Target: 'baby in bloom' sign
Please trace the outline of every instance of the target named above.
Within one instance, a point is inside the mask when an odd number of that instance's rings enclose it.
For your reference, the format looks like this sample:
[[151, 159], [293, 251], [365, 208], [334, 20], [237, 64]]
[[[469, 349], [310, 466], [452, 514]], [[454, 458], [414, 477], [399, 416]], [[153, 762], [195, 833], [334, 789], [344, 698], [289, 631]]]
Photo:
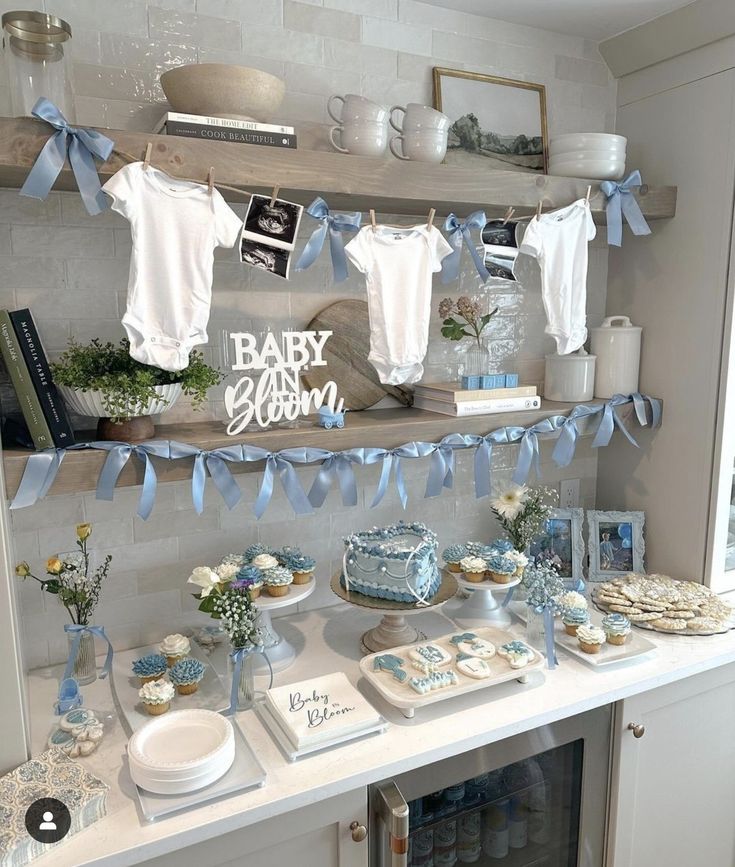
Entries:
[[337, 400], [337, 387], [335, 381], [328, 381], [323, 387], [303, 390], [299, 375], [312, 366], [326, 366], [323, 354], [325, 345], [333, 331], [286, 331], [278, 335], [270, 331], [259, 345], [255, 335], [239, 332], [228, 335], [234, 344], [234, 356], [233, 371], [247, 371], [235, 385], [226, 387], [224, 398], [226, 411], [230, 419], [227, 429], [228, 435], [238, 435], [253, 421], [263, 428], [280, 421], [292, 421], [324, 406], [331, 411], [341, 411], [343, 402]]

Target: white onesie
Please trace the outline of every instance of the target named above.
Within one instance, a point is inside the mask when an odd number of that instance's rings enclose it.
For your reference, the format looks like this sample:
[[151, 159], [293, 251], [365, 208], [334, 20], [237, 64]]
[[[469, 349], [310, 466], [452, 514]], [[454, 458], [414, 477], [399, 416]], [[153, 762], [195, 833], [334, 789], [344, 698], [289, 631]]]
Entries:
[[366, 277], [370, 325], [370, 352], [367, 358], [375, 368], [382, 383], [394, 385], [417, 382], [423, 375], [423, 361], [427, 348], [431, 308], [432, 274], [441, 271], [441, 260], [451, 253], [452, 249], [437, 228], [423, 225], [400, 229], [379, 225], [374, 230], [372, 226], [363, 227], [344, 249], [350, 259]]
[[239, 238], [242, 222], [215, 189], [211, 195], [206, 186], [174, 179], [150, 166], [145, 170], [141, 161], [123, 167], [102, 187], [113, 199], [112, 208], [124, 216], [131, 224], [133, 246], [130, 266], [126, 312], [122, 320], [130, 342], [130, 354], [136, 360], [171, 372], [187, 368], [191, 348], [208, 340], [206, 329], [210, 312], [214, 247], [232, 247]]
[[533, 218], [527, 228], [519, 251], [537, 258], [541, 269], [543, 302], [547, 318], [546, 333], [556, 338], [558, 354], [565, 355], [574, 352], [582, 346], [587, 338], [586, 319], [586, 286], [588, 262], [588, 242], [595, 237], [596, 231], [588, 201], [581, 199], [564, 208]]

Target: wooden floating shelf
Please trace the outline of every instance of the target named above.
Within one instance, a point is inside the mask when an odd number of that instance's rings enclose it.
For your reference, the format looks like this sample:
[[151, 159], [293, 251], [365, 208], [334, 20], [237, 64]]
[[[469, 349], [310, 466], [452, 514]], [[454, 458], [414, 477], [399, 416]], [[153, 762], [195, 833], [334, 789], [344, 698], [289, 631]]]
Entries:
[[[307, 204], [317, 195], [324, 196], [332, 209], [363, 210], [370, 207], [384, 213], [423, 215], [433, 206], [441, 216], [453, 211], [462, 217], [480, 208], [490, 217], [502, 216], [509, 205], [515, 207], [518, 216], [532, 212], [542, 197], [545, 211], [563, 206], [585, 195], [588, 183], [592, 184], [591, 207], [596, 223], [605, 223], [605, 199], [596, 181], [505, 171], [405, 162], [392, 158], [372, 158], [317, 151], [287, 149], [102, 129], [115, 143], [116, 150], [143, 159], [148, 141], [153, 143], [152, 163], [174, 176], [205, 179], [210, 166], [214, 167], [216, 180], [222, 184], [245, 187], [251, 192], [268, 193], [279, 184], [282, 196]], [[4, 118], [0, 120], [0, 186], [19, 188], [51, 132], [49, 125], [30, 118]], [[647, 220], [675, 217], [677, 187], [643, 187], [636, 197]], [[110, 160], [98, 168], [103, 183], [127, 162], [114, 152]], [[76, 190], [73, 174], [67, 166], [60, 174], [55, 189]], [[229, 201], [244, 199], [236, 194], [224, 191]]]
[[[436, 442], [451, 433], [484, 434], [505, 426], [530, 426], [550, 416], [569, 414], [576, 404], [543, 401], [537, 410], [458, 418], [411, 408], [372, 410], [347, 413], [345, 429], [325, 430], [306, 418], [298, 427], [257, 431], [241, 437], [228, 437], [222, 422], [207, 422], [157, 426], [155, 438], [183, 442], [207, 450], [243, 443], [276, 451], [288, 448], [313, 447], [336, 451], [362, 447], [393, 448], [412, 441]], [[107, 456], [106, 452], [95, 450], [73, 451], [68, 451], [49, 494], [61, 495], [95, 490], [99, 474]], [[16, 448], [5, 448], [3, 454], [7, 497], [13, 500], [31, 451]], [[167, 460], [154, 458], [159, 483], [192, 478], [193, 459]], [[119, 476], [118, 487], [141, 485], [143, 480], [143, 467], [138, 459], [132, 456]], [[262, 471], [263, 462], [227, 463], [234, 474]], [[633, 403], [618, 407], [618, 414], [626, 423], [634, 418]], [[595, 429], [599, 415], [590, 420], [578, 422], [583, 434]], [[650, 424], [650, 409], [647, 404], [648, 419]], [[86, 439], [95, 439], [91, 433]]]

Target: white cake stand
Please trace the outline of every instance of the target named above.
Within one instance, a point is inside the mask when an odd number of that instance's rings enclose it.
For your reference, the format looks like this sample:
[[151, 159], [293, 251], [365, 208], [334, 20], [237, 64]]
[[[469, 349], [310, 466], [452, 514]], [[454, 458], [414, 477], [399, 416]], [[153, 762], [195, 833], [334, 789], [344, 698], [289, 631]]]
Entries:
[[[290, 666], [296, 658], [296, 652], [292, 645], [282, 636], [278, 634], [273, 626], [271, 612], [278, 609], [286, 608], [306, 599], [315, 591], [316, 581], [312, 578], [307, 584], [299, 585], [290, 585], [288, 593], [281, 597], [271, 597], [261, 590], [261, 594], [254, 602], [260, 614], [258, 624], [263, 633], [265, 649], [274, 673], [282, 671]], [[254, 664], [254, 673], [259, 674], [269, 674], [270, 670], [267, 663], [261, 654], [253, 654]]]
[[478, 583], [468, 581], [460, 574], [454, 574], [457, 584], [464, 590], [471, 591], [468, 598], [453, 607], [452, 613], [446, 612], [457, 624], [464, 627], [481, 626], [493, 626], [506, 630], [511, 624], [511, 617], [507, 609], [500, 604], [496, 598], [496, 594], [503, 599], [509, 590], [520, 583], [521, 578], [515, 578], [506, 584], [499, 584], [488, 580]]
[[382, 619], [377, 626], [365, 632], [361, 637], [361, 648], [364, 653], [372, 653], [425, 640], [427, 635], [409, 624], [406, 619], [407, 615], [421, 613], [443, 604], [455, 595], [457, 587], [454, 575], [444, 571], [441, 585], [436, 593], [424, 606], [413, 603], [394, 602], [370, 597], [354, 592], [348, 592], [341, 584], [341, 573], [337, 573], [331, 580], [331, 587], [334, 593], [343, 600], [360, 607], [382, 614]]

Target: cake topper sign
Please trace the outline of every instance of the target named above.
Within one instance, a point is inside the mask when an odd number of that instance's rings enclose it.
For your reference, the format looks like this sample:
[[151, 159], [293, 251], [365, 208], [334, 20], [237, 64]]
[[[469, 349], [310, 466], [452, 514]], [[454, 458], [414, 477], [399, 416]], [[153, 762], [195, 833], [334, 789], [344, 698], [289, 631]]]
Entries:
[[230, 368], [234, 371], [246, 371], [256, 375], [243, 375], [235, 386], [227, 386], [224, 397], [227, 415], [231, 419], [226, 432], [232, 436], [241, 434], [252, 421], [265, 428], [276, 422], [289, 421], [325, 406], [331, 411], [342, 411], [343, 400], [337, 400], [337, 387], [334, 381], [327, 381], [322, 388], [303, 389], [299, 375], [310, 367], [327, 366], [323, 356], [324, 347], [333, 331], [285, 331], [278, 335], [270, 331], [259, 346], [255, 335], [242, 332], [230, 333], [229, 338], [234, 344], [234, 362]]

